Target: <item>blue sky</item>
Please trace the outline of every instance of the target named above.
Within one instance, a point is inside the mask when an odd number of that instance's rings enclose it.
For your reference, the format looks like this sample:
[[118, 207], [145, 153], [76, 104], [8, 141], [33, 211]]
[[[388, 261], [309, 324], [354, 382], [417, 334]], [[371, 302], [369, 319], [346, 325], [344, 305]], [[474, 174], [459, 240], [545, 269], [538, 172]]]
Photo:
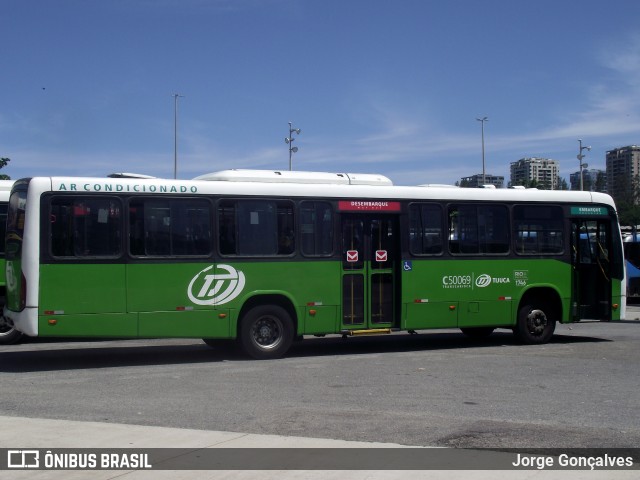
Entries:
[[563, 177], [578, 170], [578, 138], [593, 148], [584, 159], [591, 167], [604, 168], [606, 150], [640, 142], [640, 2], [627, 0], [530, 0], [401, 0], [0, 0], [0, 155], [12, 159], [3, 172], [14, 178], [38, 175], [100, 176], [123, 171], [173, 178], [174, 156], [174, 92], [184, 96], [178, 100], [178, 179], [230, 168], [288, 169], [288, 122], [303, 130], [294, 143], [300, 150], [292, 156], [294, 170], [384, 173], [397, 184], [450, 183], [482, 171], [481, 125], [476, 118], [485, 116], [486, 173], [509, 176], [509, 163], [531, 155], [559, 160]]

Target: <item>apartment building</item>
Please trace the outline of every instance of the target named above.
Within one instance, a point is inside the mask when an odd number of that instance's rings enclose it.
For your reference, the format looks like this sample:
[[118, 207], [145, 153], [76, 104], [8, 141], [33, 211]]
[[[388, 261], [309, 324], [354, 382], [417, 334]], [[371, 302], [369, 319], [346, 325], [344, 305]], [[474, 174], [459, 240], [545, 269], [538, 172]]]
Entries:
[[523, 185], [528, 186], [533, 182], [544, 188], [553, 190], [558, 189], [560, 180], [559, 173], [559, 161], [545, 158], [529, 157], [510, 163], [510, 179], [509, 186]]

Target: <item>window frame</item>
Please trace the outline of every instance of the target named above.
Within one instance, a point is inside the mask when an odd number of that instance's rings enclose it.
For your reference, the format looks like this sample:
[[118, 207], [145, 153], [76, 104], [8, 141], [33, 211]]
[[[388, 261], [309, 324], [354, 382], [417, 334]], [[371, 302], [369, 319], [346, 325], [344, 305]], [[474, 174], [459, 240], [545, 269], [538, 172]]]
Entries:
[[[111, 262], [123, 258], [126, 251], [123, 244], [124, 238], [126, 231], [124, 221], [125, 217], [124, 212], [124, 203], [122, 198], [116, 195], [99, 194], [95, 195], [87, 194], [79, 195], [59, 194], [57, 193], [43, 197], [41, 205], [42, 216], [42, 221], [45, 226], [42, 230], [42, 234], [44, 238], [40, 245], [46, 245], [46, 249], [43, 250], [49, 258], [61, 263], [68, 262]], [[54, 253], [53, 242], [54, 238], [53, 219], [53, 210], [54, 202], [60, 199], [66, 199], [70, 201], [70, 205], [75, 208], [76, 203], [83, 201], [94, 201], [99, 200], [110, 201], [117, 205], [120, 212], [116, 224], [118, 230], [116, 231], [118, 252], [111, 254], [101, 254], [79, 255], [75, 254], [76, 248], [75, 241], [73, 246], [74, 250], [74, 255], [59, 255]]]
[[[565, 255], [567, 246], [566, 221], [567, 219], [565, 211], [562, 205], [545, 203], [543, 204], [519, 203], [512, 206], [512, 222], [511, 227], [514, 244], [514, 253], [518, 256], [526, 257], [545, 256], [549, 256], [556, 257]], [[520, 229], [519, 226], [526, 217], [518, 217], [519, 210], [526, 208], [541, 209], [552, 209], [559, 213], [559, 217], [555, 220], [559, 221], [558, 229], [552, 230], [549, 229], [541, 230], [543, 233], [553, 231], [559, 232], [562, 244], [560, 251], [520, 251], [519, 246]], [[535, 219], [542, 220], [542, 217], [535, 217]], [[536, 231], [536, 236], [540, 232]], [[531, 233], [530, 228], [527, 232]]]
[[[215, 248], [215, 231], [213, 213], [216, 210], [214, 204], [210, 198], [206, 196], [150, 196], [131, 196], [127, 198], [126, 205], [126, 252], [132, 258], [137, 260], [154, 259], [170, 260], [175, 259], [179, 260], [184, 259], [204, 259], [209, 258], [213, 255]], [[169, 237], [170, 253], [166, 254], [158, 253], [147, 254], [146, 239], [143, 237], [143, 243], [144, 253], [134, 253], [131, 247], [132, 243], [132, 234], [133, 230], [131, 220], [131, 208], [134, 203], [141, 202], [146, 207], [146, 201], [162, 203], [168, 203], [169, 207], [170, 218], [173, 218], [174, 208], [174, 203], [181, 203], [189, 201], [199, 203], [206, 207], [209, 226], [208, 250], [206, 252], [190, 254], [175, 254], [173, 248], [173, 231], [169, 230]], [[146, 236], [147, 231], [146, 218], [146, 213], [143, 219], [143, 232]]]
[[[462, 201], [447, 204], [446, 212], [447, 230], [447, 241], [448, 253], [453, 256], [467, 256], [480, 257], [489, 256], [493, 257], [508, 256], [511, 254], [511, 218], [509, 205], [505, 203], [493, 202], [466, 202]], [[501, 209], [504, 213], [503, 221], [505, 225], [503, 229], [506, 236], [503, 242], [488, 242], [489, 236], [482, 237], [480, 227], [481, 229], [479, 210], [482, 208]], [[476, 251], [462, 251], [463, 245], [472, 245], [472, 242], [464, 242], [458, 238], [458, 251], [452, 250], [452, 233], [461, 234], [464, 227], [460, 225], [459, 213], [461, 209], [475, 208], [475, 214], [464, 218], [475, 219], [474, 227], [477, 246]], [[503, 251], [489, 251], [486, 247], [492, 244], [505, 245], [506, 249]], [[454, 210], [458, 212], [458, 224], [453, 230], [452, 213]], [[495, 227], [500, 225], [500, 222], [495, 222], [490, 226]]]
[[[298, 202], [298, 215], [296, 224], [298, 241], [298, 250], [303, 257], [308, 258], [329, 258], [334, 256], [336, 251], [336, 209], [334, 203], [328, 200], [322, 199], [305, 199]], [[303, 240], [303, 212], [304, 205], [310, 203], [314, 205], [314, 211], [317, 211], [318, 204], [326, 204], [331, 214], [329, 229], [330, 235], [330, 250], [326, 253], [309, 253], [305, 251], [305, 243]], [[317, 221], [314, 225], [314, 242], [317, 244], [318, 237], [315, 232], [315, 229], [318, 225]]]
[[[442, 204], [437, 202], [410, 202], [408, 205], [407, 215], [408, 229], [406, 232], [409, 245], [409, 253], [414, 256], [425, 257], [433, 257], [442, 256], [448, 250], [447, 231], [444, 227], [445, 211]], [[431, 206], [438, 208], [440, 216], [439, 218], [440, 240], [440, 251], [431, 253], [422, 251], [420, 252], [414, 251], [412, 239], [413, 218], [413, 212], [414, 208], [419, 208], [419, 216], [421, 232], [420, 238], [423, 238], [422, 232], [424, 227], [423, 222], [423, 207], [433, 207]], [[424, 246], [424, 240], [421, 240], [419, 245]]]
[[[216, 252], [221, 258], [251, 258], [278, 259], [295, 257], [299, 248], [299, 242], [297, 236], [297, 227], [298, 215], [296, 202], [290, 198], [268, 197], [258, 196], [254, 197], [219, 197], [214, 205], [216, 235], [214, 241]], [[274, 223], [275, 227], [275, 253], [257, 253], [237, 252], [239, 248], [239, 234], [244, 233], [239, 231], [240, 225], [245, 228], [247, 224], [238, 222], [238, 203], [273, 203], [275, 207]], [[223, 228], [221, 224], [226, 216], [221, 214], [221, 210], [232, 206], [234, 214], [232, 238], [232, 244], [235, 248], [235, 252], [223, 251], [221, 237], [228, 228]], [[281, 236], [280, 210], [285, 205], [291, 218], [290, 225], [292, 229], [290, 238], [293, 242], [293, 246], [290, 252], [280, 254], [281, 240], [286, 237]]]

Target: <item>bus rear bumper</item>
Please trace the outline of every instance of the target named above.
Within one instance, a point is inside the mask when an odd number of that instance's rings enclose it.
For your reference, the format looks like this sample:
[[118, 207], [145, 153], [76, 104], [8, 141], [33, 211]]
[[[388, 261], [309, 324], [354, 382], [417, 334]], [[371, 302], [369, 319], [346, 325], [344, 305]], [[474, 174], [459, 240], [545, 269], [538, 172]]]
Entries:
[[38, 336], [38, 322], [37, 307], [26, 307], [23, 311], [19, 312], [12, 311], [4, 307], [4, 316], [13, 322], [14, 328], [18, 331], [26, 335], [35, 337]]

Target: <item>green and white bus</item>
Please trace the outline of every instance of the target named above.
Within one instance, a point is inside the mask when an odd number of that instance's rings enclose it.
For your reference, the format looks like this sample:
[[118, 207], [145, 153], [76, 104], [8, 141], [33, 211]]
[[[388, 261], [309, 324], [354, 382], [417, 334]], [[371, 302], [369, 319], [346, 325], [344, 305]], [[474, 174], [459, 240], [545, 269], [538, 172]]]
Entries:
[[[0, 180], [0, 238], [5, 238], [5, 232], [8, 204], [10, 192], [14, 182], [13, 180]], [[10, 320], [0, 314], [0, 345], [5, 344], [9, 344], [18, 342], [22, 336], [22, 333], [15, 330]], [[4, 308], [6, 292], [5, 271], [5, 262], [4, 241], [0, 245], [0, 308]]]
[[531, 189], [467, 189], [437, 186], [394, 186], [387, 178], [377, 175], [231, 170], [187, 180], [116, 178], [33, 178], [16, 181], [11, 193], [6, 241], [7, 304], [4, 312], [18, 331], [30, 336], [65, 337], [169, 337], [202, 338], [209, 346], [234, 339], [254, 358], [276, 358], [285, 354], [293, 341], [307, 335], [360, 335], [459, 327], [468, 336], [487, 336], [497, 328], [511, 329], [523, 344], [548, 343], [557, 324], [590, 319], [607, 321], [623, 319], [626, 305], [622, 241], [615, 206], [609, 195], [590, 192], [542, 191]]

